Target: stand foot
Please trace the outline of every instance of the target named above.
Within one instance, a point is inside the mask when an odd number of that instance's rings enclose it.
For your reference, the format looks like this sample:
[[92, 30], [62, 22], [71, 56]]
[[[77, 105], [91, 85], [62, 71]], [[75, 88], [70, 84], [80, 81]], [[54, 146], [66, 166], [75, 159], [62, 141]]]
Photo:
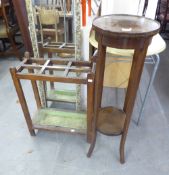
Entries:
[[36, 136], [35, 131], [33, 130], [31, 130], [30, 133], [31, 136]]

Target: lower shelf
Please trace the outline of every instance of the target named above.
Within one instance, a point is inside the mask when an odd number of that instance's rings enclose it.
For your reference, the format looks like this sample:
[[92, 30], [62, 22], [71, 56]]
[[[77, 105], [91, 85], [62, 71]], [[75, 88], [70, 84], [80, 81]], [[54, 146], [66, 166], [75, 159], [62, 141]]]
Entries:
[[59, 101], [63, 102], [76, 103], [76, 91], [70, 90], [51, 90], [47, 92], [47, 100], [50, 101]]
[[105, 107], [100, 109], [97, 122], [97, 130], [102, 133], [106, 135], [120, 135], [122, 133], [126, 116], [126, 114], [121, 110], [114, 107]]
[[33, 119], [33, 125], [35, 129], [36, 129], [55, 130], [64, 132], [73, 132], [77, 133], [86, 134], [87, 126], [87, 120], [86, 113], [82, 113], [69, 111], [63, 111], [50, 108], [42, 108], [37, 111]]

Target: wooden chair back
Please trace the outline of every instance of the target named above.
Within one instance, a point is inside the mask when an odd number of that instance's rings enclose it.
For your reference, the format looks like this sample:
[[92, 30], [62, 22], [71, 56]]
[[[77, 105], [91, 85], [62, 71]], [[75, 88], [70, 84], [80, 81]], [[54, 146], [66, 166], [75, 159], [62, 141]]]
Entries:
[[169, 1], [167, 0], [158, 0], [157, 9], [156, 15], [165, 14], [167, 13], [168, 6], [167, 5]]
[[18, 25], [17, 22], [16, 16], [15, 14], [13, 5], [12, 0], [1, 0], [2, 16], [5, 23], [7, 29], [8, 29], [17, 25]]
[[[1, 4], [2, 14], [0, 24], [0, 39], [2, 40], [3, 44], [3, 51], [5, 51], [5, 52], [1, 52], [0, 55], [13, 54], [20, 59], [20, 54], [18, 49], [23, 46], [22, 43], [18, 43], [15, 41], [15, 37], [18, 31], [19, 31], [19, 27], [17, 22], [17, 18], [16, 18], [14, 9], [13, 5], [12, 0], [1, 0]], [[6, 40], [7, 38], [10, 43], [10, 44], [7, 48], [6, 45]], [[6, 51], [7, 49], [8, 51], [7, 53]]]
[[40, 8], [39, 11], [39, 16], [41, 25], [55, 25], [59, 23], [59, 14], [57, 10], [51, 9]]
[[166, 32], [166, 28], [167, 24], [169, 21], [169, 0], [158, 0], [158, 3], [156, 13], [155, 19], [160, 22], [161, 26], [161, 28], [160, 33], [165, 32]]
[[57, 26], [59, 22], [59, 15], [58, 10], [54, 9], [47, 9], [42, 7], [38, 10], [39, 14], [40, 29], [41, 39], [42, 45], [44, 42], [44, 34], [51, 35], [49, 36], [54, 36], [55, 34], [55, 42], [59, 41], [58, 40], [58, 31]]
[[145, 16], [149, 2], [149, 0], [145, 0], [142, 13], [142, 16]]

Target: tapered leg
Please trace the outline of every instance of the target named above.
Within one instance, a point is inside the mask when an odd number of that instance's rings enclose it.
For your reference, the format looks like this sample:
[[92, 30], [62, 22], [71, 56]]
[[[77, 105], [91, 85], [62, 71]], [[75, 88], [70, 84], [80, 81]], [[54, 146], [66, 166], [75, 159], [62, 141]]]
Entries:
[[101, 101], [102, 97], [103, 83], [104, 73], [105, 65], [106, 47], [102, 45], [102, 40], [103, 38], [101, 34], [98, 39], [98, 57], [96, 63], [96, 68], [95, 85], [94, 102], [94, 118], [93, 129], [92, 142], [89, 149], [87, 156], [90, 157], [92, 153], [95, 146], [96, 138], [96, 126], [97, 118], [99, 111], [100, 106], [101, 108]]
[[88, 79], [87, 88], [87, 142], [90, 143], [92, 142], [92, 127], [93, 119], [94, 103], [94, 75], [92, 74], [88, 74], [87, 81]]
[[148, 46], [150, 41], [150, 39], [145, 40], [147, 41], [139, 41], [140, 44], [135, 51], [133, 58], [133, 60], [130, 75], [129, 82], [125, 99], [124, 107], [123, 109], [126, 114], [126, 118], [122, 135], [120, 145], [120, 162], [123, 163], [125, 162], [124, 150], [125, 144], [126, 139], [129, 126], [132, 113], [136, 97], [137, 92], [139, 85], [143, 68]]
[[92, 141], [89, 149], [87, 155], [87, 157], [91, 157], [91, 155], [94, 149], [96, 141], [96, 134], [97, 136], [96, 130], [94, 125], [93, 129], [95, 130], [91, 133], [93, 133], [92, 136]]

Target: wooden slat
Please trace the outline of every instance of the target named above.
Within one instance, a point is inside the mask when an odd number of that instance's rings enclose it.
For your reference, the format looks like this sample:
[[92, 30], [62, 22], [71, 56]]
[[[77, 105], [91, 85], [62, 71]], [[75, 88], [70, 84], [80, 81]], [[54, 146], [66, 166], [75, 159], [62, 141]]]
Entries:
[[[65, 64], [65, 65], [70, 61], [72, 60], [64, 59], [55, 59], [57, 60], [50, 59], [52, 64]], [[44, 64], [46, 60], [42, 59], [44, 58], [40, 58], [34, 59], [36, 58], [31, 58], [32, 63], [43, 64]], [[72, 61], [74, 61], [73, 59]]]
[[64, 72], [64, 76], [67, 76], [70, 70], [70, 68], [72, 64], [71, 60], [67, 65], [67, 67], [66, 67]]
[[[34, 96], [36, 101], [37, 107], [38, 109], [42, 107], [41, 102], [41, 101], [38, 88], [36, 81], [32, 80], [31, 82], [33, 91], [34, 92]], [[34, 70], [33, 69], [31, 70], [32, 69], [28, 70], [30, 74], [31, 73], [34, 73]]]
[[[61, 59], [57, 58], [57, 60], [55, 57], [54, 59], [50, 59], [52, 65], [53, 64], [63, 64], [67, 65], [69, 61], [72, 61], [72, 66], [87, 66], [91, 67], [92, 66], [92, 62], [90, 61], [77, 61], [74, 59]], [[45, 64], [46, 60], [43, 59], [45, 58], [38, 58], [34, 59], [36, 58], [33, 58], [29, 59], [30, 64], [31, 63], [44, 64]]]
[[70, 45], [71, 46], [66, 46], [64, 43], [60, 45], [51, 44], [50, 42], [45, 42], [47, 43], [43, 44], [43, 48], [50, 47], [54, 47], [60, 49], [58, 48], [62, 48], [67, 49], [67, 48], [71, 49], [75, 49], [75, 47]]
[[40, 48], [45, 52], [49, 52], [48, 51], [52, 52], [63, 53], [70, 53], [74, 54], [75, 53], [75, 49], [65, 48], [56, 48], [54, 45], [53, 48], [49, 47], [44, 47]]
[[20, 79], [33, 80], [45, 81], [56, 82], [70, 83], [79, 84], [86, 84], [87, 82], [88, 81], [84, 78], [74, 77], [69, 78], [71, 77], [67, 78], [63, 77], [57, 77], [49, 75], [45, 75], [41, 74], [38, 75], [29, 73], [29, 74], [18, 73], [17, 72], [16, 77]]
[[[87, 73], [91, 72], [91, 69], [87, 67], [81, 67], [83, 68], [78, 67], [80, 68], [76, 67], [78, 68], [74, 67], [76, 68], [69, 68], [69, 71], [72, 72], [76, 72]], [[45, 70], [52, 70], [59, 71], [63, 71], [68, 67], [64, 66], [46, 66]], [[37, 69], [38, 70], [43, 68], [43, 66], [41, 65], [26, 65], [26, 64], [22, 66], [23, 68], [30, 69]]]
[[[57, 45], [59, 46], [60, 45], [64, 44], [66, 42], [50, 42], [50, 44]], [[66, 46], [74, 46], [75, 48], [75, 44], [73, 43], [66, 43]]]
[[51, 42], [47, 42], [43, 44], [43, 47], [50, 47], [63, 48], [70, 48], [75, 49], [75, 46], [71, 45], [65, 45], [65, 43], [61, 44], [52, 44]]
[[27, 58], [25, 59], [19, 64], [20, 65], [16, 67], [17, 72], [19, 72], [23, 70], [23, 67], [22, 66], [27, 63], [28, 59]]
[[63, 44], [59, 46], [59, 48], [63, 48], [66, 44], [67, 43], [63, 43]]
[[[53, 55], [52, 54], [51, 52], [48, 52], [48, 58], [51, 59]], [[50, 82], [50, 85], [51, 89], [54, 89], [54, 82]], [[52, 75], [54, 74], [53, 70], [49, 70], [49, 74]], [[51, 64], [52, 66], [52, 63]]]
[[38, 73], [39, 74], [43, 74], [45, 71], [47, 66], [50, 62], [50, 60], [47, 60], [41, 69]]
[[23, 70], [24, 68], [29, 69], [34, 69], [39, 70], [44, 66], [40, 65], [32, 65], [26, 64], [22, 66]]

